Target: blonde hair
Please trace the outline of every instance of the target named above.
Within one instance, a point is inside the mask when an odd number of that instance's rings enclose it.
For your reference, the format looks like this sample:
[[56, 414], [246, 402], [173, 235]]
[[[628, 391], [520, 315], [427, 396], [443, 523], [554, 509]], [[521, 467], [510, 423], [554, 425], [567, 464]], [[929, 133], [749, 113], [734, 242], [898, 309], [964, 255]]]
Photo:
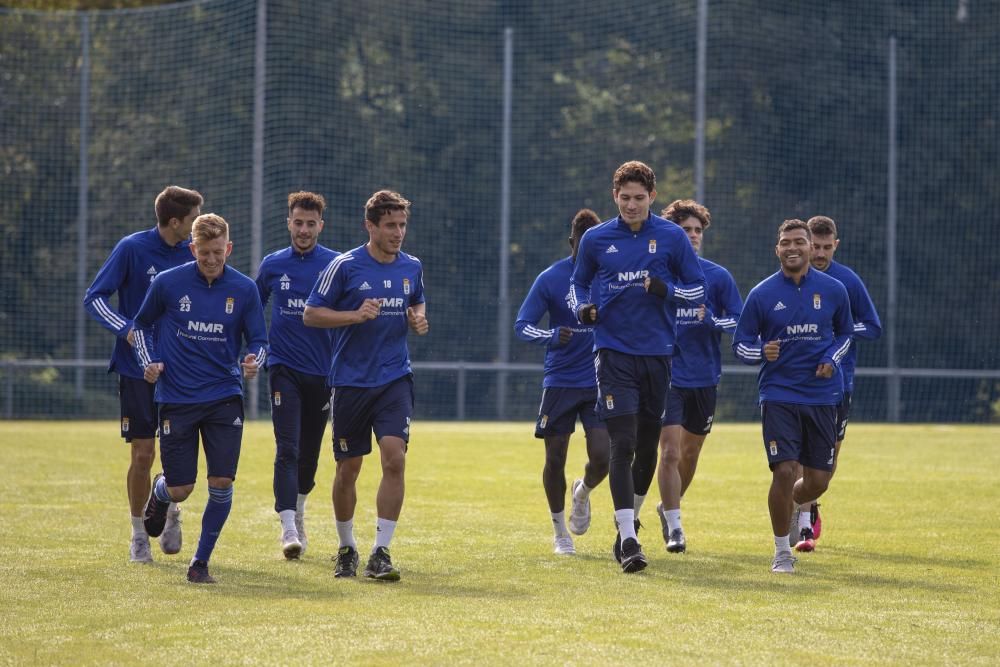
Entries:
[[229, 237], [229, 228], [228, 224], [220, 215], [210, 213], [200, 215], [194, 220], [192, 228], [192, 239], [194, 243], [211, 241], [218, 238], [223, 237], [228, 241]]

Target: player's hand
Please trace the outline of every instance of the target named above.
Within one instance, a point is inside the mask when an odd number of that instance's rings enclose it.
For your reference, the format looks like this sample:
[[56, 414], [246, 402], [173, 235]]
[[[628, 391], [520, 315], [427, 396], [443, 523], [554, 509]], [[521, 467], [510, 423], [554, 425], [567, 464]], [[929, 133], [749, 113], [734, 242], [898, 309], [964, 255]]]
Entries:
[[143, 376], [146, 381], [151, 384], [155, 384], [159, 377], [164, 372], [164, 364], [161, 362], [154, 362], [145, 366]]
[[126, 338], [127, 342], [131, 347], [135, 347], [135, 332], [134, 327], [128, 331]]
[[771, 362], [778, 360], [780, 349], [780, 341], [770, 341], [763, 346], [763, 351], [766, 359]]
[[667, 297], [667, 286], [665, 282], [657, 277], [654, 276], [645, 278], [644, 282], [644, 286], [647, 292], [647, 293], [663, 298]]
[[703, 322], [705, 319], [707, 310], [705, 304], [699, 305], [698, 311], [696, 317], [699, 322]]
[[593, 304], [583, 304], [577, 311], [578, 320], [585, 325], [592, 325], [598, 323], [598, 313], [597, 306]]
[[833, 377], [834, 373], [834, 368], [832, 364], [824, 363], [818, 365], [816, 372], [816, 377], [829, 379]]
[[243, 374], [246, 379], [253, 379], [257, 377], [259, 368], [256, 360], [256, 356], [252, 354], [247, 354], [241, 363], [243, 370]]
[[561, 326], [558, 331], [557, 345], [562, 346], [568, 344], [572, 337], [573, 333], [569, 327]]
[[379, 300], [371, 298], [372, 299], [365, 299], [360, 308], [356, 311], [359, 317], [361, 322], [372, 320], [378, 317], [380, 309]]
[[423, 312], [417, 312], [412, 306], [407, 308], [406, 312], [409, 326], [417, 335], [425, 335], [429, 329], [429, 324]]

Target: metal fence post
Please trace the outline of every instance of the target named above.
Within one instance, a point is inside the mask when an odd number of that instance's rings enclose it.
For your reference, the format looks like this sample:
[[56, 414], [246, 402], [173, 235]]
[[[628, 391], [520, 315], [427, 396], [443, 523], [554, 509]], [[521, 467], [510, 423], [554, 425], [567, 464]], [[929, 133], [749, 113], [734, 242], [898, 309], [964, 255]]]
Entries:
[[[264, 148], [264, 127], [266, 100], [267, 2], [267, 0], [257, 0], [254, 72], [254, 107], [252, 157], [251, 227], [250, 272], [254, 277], [262, 259], [263, 234], [262, 227]], [[259, 377], [248, 382], [249, 419], [257, 419], [259, 414]]]
[[[512, 145], [511, 127], [512, 117], [513, 41], [513, 28], [507, 27], [504, 32], [503, 108], [502, 135], [502, 150], [500, 220], [500, 256], [497, 322], [498, 330], [498, 360], [502, 363], [510, 362], [509, 282], [510, 238], [511, 155]], [[506, 371], [500, 371], [497, 376], [497, 419], [504, 419], [506, 412], [506, 391], [508, 375]]]
[[898, 194], [897, 171], [897, 64], [896, 37], [889, 38], [888, 69], [888, 160], [886, 249], [887, 257], [887, 297], [888, 305], [886, 323], [887, 365], [890, 372], [887, 381], [887, 418], [889, 422], [900, 422], [901, 387], [897, 364], [896, 345], [897, 299], [897, 257], [896, 252], [897, 226], [897, 198]]
[[[76, 333], [75, 350], [77, 362], [82, 362], [86, 353], [85, 337], [86, 315], [82, 303], [82, 297], [87, 287], [88, 196], [89, 182], [88, 162], [89, 132], [90, 54], [90, 18], [88, 12], [82, 12], [80, 16], [81, 23], [80, 112], [79, 166], [77, 239], [76, 306]], [[83, 398], [84, 382], [84, 368], [81, 364], [75, 370], [75, 395], [78, 400]]]

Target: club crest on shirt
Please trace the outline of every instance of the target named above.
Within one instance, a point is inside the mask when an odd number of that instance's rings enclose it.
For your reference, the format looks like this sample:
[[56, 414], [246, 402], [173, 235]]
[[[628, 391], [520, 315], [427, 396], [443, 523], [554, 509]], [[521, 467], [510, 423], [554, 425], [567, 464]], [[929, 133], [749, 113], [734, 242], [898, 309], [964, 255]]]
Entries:
[[771, 456], [776, 456], [778, 453], [777, 441], [773, 440], [769, 442], [769, 451]]
[[169, 435], [171, 428], [170, 420], [163, 420], [161, 427], [161, 433], [164, 435]]
[[813, 305], [814, 309], [821, 310], [821, 295], [818, 293], [814, 293], [813, 298]]
[[411, 290], [410, 287], [410, 283], [409, 279], [405, 278], [404, 278], [402, 282], [403, 286], [403, 290], [404, 294], [409, 295]]
[[275, 406], [280, 406], [281, 404], [281, 393], [279, 392], [274, 392], [273, 398], [273, 402]]
[[657, 250], [657, 244], [656, 239], [650, 239], [648, 248], [648, 252], [651, 254], [655, 254]]
[[228, 314], [232, 314], [234, 309], [234, 301], [235, 301], [233, 297], [227, 297], [225, 307], [225, 312]]
[[613, 395], [607, 394], [605, 397], [606, 408], [609, 410], [614, 410], [614, 402]]
[[121, 421], [121, 431], [127, 433], [129, 430], [130, 422], [128, 417], [123, 417]]

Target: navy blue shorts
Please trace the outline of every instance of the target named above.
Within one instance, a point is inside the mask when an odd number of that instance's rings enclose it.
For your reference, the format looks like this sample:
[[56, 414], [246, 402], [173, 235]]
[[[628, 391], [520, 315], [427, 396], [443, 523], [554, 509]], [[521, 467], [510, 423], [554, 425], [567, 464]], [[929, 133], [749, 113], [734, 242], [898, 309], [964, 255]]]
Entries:
[[538, 418], [536, 422], [535, 437], [542, 438], [550, 436], [573, 434], [578, 416], [585, 430], [597, 427], [603, 428], [605, 424], [597, 417], [596, 410], [597, 387], [584, 388], [546, 387], [543, 392]]
[[837, 440], [841, 442], [845, 438], [848, 421], [852, 403], [852, 392], [844, 392], [842, 401], [837, 406]]
[[373, 430], [377, 441], [387, 436], [398, 437], [408, 444], [410, 424], [414, 401], [412, 375], [407, 375], [385, 385], [377, 387], [334, 387], [332, 400], [333, 446], [335, 459], [340, 460], [367, 455], [373, 450], [371, 438]]
[[244, 415], [242, 396], [238, 395], [203, 404], [188, 404], [164, 403], [159, 405], [160, 427], [160, 451], [163, 470], [168, 486], [182, 486], [196, 483], [197, 473], [199, 434], [205, 453], [208, 476], [235, 479], [240, 454]]
[[154, 398], [155, 384], [148, 383], [143, 379], [138, 379], [119, 375], [119, 393], [121, 424], [121, 436], [126, 442], [130, 442], [134, 439], [147, 439], [155, 437], [157, 429], [157, 408]]
[[638, 418], [659, 421], [662, 417], [665, 398], [670, 379], [670, 358], [666, 356], [638, 356], [603, 348], [597, 352], [596, 365], [599, 392], [597, 407], [598, 417], [605, 421], [611, 417], [635, 414]]
[[772, 470], [777, 463], [790, 460], [799, 461], [803, 466], [819, 470], [832, 471], [833, 467], [837, 425], [836, 419], [837, 409], [836, 405], [821, 406], [765, 401], [761, 406], [764, 445], [769, 465]]
[[717, 400], [717, 387], [681, 388], [671, 386], [668, 390], [662, 425], [667, 426], [679, 425], [687, 431], [695, 435], [708, 435], [712, 428]]
[[317, 376], [301, 372], [283, 365], [275, 365], [268, 369], [269, 382], [271, 393], [271, 413], [274, 432], [278, 450], [287, 448], [294, 452], [296, 460], [300, 451], [318, 454], [321, 446], [330, 412], [330, 390], [326, 383], [326, 376]]

